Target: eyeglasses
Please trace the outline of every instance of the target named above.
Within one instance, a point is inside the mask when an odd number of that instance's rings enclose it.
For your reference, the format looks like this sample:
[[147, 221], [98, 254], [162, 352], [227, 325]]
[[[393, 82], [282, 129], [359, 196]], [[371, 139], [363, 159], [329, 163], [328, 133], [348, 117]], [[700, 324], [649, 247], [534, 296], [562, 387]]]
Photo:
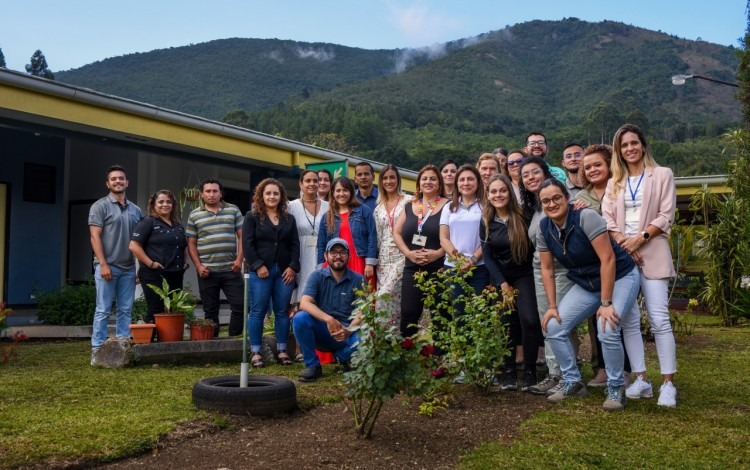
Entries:
[[539, 175], [543, 173], [543, 170], [542, 170], [538, 168], [521, 174], [522, 178], [525, 179], [530, 177]]
[[563, 199], [563, 195], [562, 194], [558, 194], [556, 195], [555, 195], [550, 198], [541, 199], [540, 201], [543, 207], [547, 207], [551, 205], [553, 203], [556, 205], [560, 204], [561, 200]]
[[349, 255], [349, 251], [345, 250], [331, 250], [328, 252], [331, 257], [345, 257]]
[[581, 152], [577, 152], [575, 153], [565, 154], [563, 158], [567, 160], [574, 159], [578, 159], [582, 158], [583, 154]]
[[520, 159], [512, 160], [508, 160], [507, 163], [508, 166], [514, 166], [519, 165], [523, 162], [523, 158], [518, 158]]
[[529, 141], [527, 142], [527, 146], [531, 147], [540, 146], [538, 147], [545, 146], [546, 146], [546, 142], [542, 140], [538, 140], [540, 141]]

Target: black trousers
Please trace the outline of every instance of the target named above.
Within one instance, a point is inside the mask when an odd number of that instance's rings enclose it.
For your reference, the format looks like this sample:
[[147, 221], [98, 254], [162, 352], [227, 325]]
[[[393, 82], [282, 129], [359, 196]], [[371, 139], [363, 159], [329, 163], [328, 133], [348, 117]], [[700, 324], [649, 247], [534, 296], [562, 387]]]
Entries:
[[524, 370], [536, 370], [536, 363], [539, 346], [544, 344], [540, 342], [541, 330], [541, 323], [539, 319], [533, 274], [514, 279], [508, 279], [507, 282], [518, 292], [515, 301], [515, 308], [509, 316], [502, 317], [508, 324], [510, 331], [510, 353], [506, 358], [505, 365], [515, 367], [515, 348], [518, 344], [518, 338], [520, 337], [524, 352]]
[[213, 320], [216, 325], [215, 331], [218, 336], [219, 328], [220, 291], [223, 291], [229, 304], [231, 312], [229, 327], [229, 336], [237, 336], [242, 334], [243, 320], [244, 288], [244, 284], [241, 272], [225, 271], [227, 272], [210, 272], [208, 277], [204, 278], [198, 277], [199, 290], [206, 320], [207, 319]]
[[418, 288], [414, 276], [417, 272], [426, 271], [434, 275], [442, 266], [427, 269], [415, 266], [410, 267], [408, 266], [404, 268], [401, 290], [401, 312], [400, 331], [402, 336], [406, 338], [417, 333], [419, 323], [424, 306], [424, 298], [425, 294]]

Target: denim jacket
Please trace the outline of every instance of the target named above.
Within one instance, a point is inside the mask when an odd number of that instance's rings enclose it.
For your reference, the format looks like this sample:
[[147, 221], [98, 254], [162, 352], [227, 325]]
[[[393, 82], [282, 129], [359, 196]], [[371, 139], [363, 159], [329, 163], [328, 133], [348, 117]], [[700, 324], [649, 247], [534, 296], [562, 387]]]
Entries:
[[[568, 269], [567, 277], [574, 283], [591, 292], [597, 292], [601, 290], [601, 262], [588, 237], [580, 225], [580, 210], [574, 210], [570, 205], [564, 231], [560, 231], [549, 218], [545, 217], [540, 221], [540, 232], [544, 236], [548, 249], [559, 262]], [[620, 246], [610, 239], [610, 243], [615, 254], [615, 279], [618, 280], [630, 273], [635, 266], [634, 261]]]
[[[367, 206], [361, 205], [350, 210], [348, 218], [353, 240], [357, 254], [365, 257], [365, 261], [367, 265], [377, 265], [378, 252], [377, 243], [377, 236], [373, 214]], [[339, 233], [341, 221], [339, 214], [335, 214], [335, 227], [331, 234], [328, 232], [327, 223], [327, 217], [323, 217], [320, 223], [317, 241], [317, 261], [318, 267], [324, 263], [324, 253], [327, 242], [332, 238], [339, 237]]]

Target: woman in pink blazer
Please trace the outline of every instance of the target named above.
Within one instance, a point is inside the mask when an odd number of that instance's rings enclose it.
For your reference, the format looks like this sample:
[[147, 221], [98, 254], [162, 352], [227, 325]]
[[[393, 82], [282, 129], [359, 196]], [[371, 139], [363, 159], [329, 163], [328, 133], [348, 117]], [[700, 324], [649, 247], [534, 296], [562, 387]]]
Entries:
[[[669, 318], [668, 301], [668, 282], [675, 274], [668, 238], [673, 223], [676, 204], [675, 185], [671, 169], [659, 166], [652, 157], [644, 135], [638, 126], [625, 123], [616, 133], [613, 141], [612, 176], [602, 202], [602, 214], [607, 222], [610, 237], [634, 258], [640, 269], [641, 285], [651, 329], [654, 334], [663, 382], [657, 404], [661, 406], [676, 407], [676, 390], [672, 382], [676, 369], [676, 353], [675, 342]], [[626, 390], [626, 395], [633, 399], [653, 397], [652, 385], [647, 378], [643, 342], [640, 330], [640, 313], [631, 312], [622, 328], [626, 347], [636, 379]]]

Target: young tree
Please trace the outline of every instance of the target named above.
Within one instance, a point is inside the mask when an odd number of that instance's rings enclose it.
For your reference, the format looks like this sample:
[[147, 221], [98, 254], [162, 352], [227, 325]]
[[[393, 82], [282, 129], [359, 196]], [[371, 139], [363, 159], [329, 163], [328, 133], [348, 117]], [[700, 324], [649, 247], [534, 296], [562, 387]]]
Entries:
[[4, 55], [1, 48], [0, 49], [0, 68], [5, 68], [7, 67]]
[[49, 68], [45, 57], [41, 50], [37, 49], [34, 53], [30, 59], [31, 63], [25, 66], [26, 72], [32, 75], [42, 77], [47, 79], [54, 80], [54, 76]]

